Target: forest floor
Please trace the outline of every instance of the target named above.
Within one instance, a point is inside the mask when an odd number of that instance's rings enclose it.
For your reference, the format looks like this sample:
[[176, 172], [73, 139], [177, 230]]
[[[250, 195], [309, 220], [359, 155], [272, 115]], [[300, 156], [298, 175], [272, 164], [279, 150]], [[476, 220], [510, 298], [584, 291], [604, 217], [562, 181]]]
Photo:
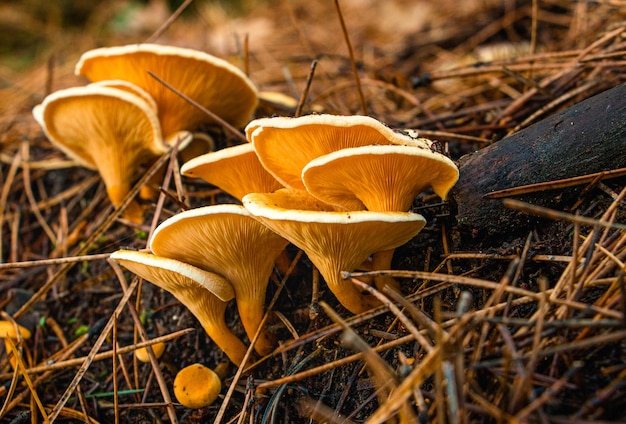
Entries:
[[[121, 280], [106, 258], [120, 248], [144, 249], [155, 224], [181, 211], [178, 195], [191, 207], [233, 201], [212, 186], [188, 179], [164, 184], [162, 199], [149, 205], [143, 224], [134, 225], [115, 215], [97, 173], [77, 166], [50, 143], [32, 117], [31, 109], [54, 90], [87, 83], [72, 72], [79, 55], [92, 48], [150, 41], [201, 50], [226, 59], [247, 72], [261, 92], [280, 92], [297, 100], [310, 85], [301, 113], [368, 114], [393, 128], [412, 129], [438, 142], [453, 161], [496, 142], [587, 98], [626, 82], [626, 9], [621, 1], [574, 2], [570, 1], [343, 0], [320, 2], [301, 0], [250, 1], [228, 6], [197, 0], [167, 27], [162, 26], [173, 12], [162, 2], [74, 2], [0, 2], [0, 22], [8, 28], [1, 37], [0, 102], [0, 307], [4, 319], [15, 320], [32, 331], [32, 337], [19, 344], [21, 362], [14, 370], [4, 350], [0, 357], [0, 422], [44, 422], [51, 415], [71, 422], [304, 422], [304, 416], [318, 422], [482, 422], [606, 423], [626, 421], [626, 303], [625, 289], [626, 231], [609, 225], [584, 226], [574, 219], [535, 219], [517, 231], [486, 235], [469, 223], [459, 224], [454, 202], [443, 202], [430, 192], [419, 196], [411, 209], [427, 218], [427, 226], [417, 237], [395, 251], [393, 266], [402, 285], [402, 309], [385, 306], [353, 317], [320, 282], [318, 295], [342, 320], [310, 308], [316, 273], [306, 256], [290, 245], [287, 251], [295, 266], [287, 273], [272, 276], [267, 301], [273, 300], [271, 328], [280, 337], [280, 347], [267, 358], [228, 370], [219, 400], [210, 407], [191, 411], [177, 404], [170, 389], [177, 370], [196, 361], [213, 368], [225, 359], [191, 314], [169, 294], [146, 282], [126, 293], [132, 274]], [[625, 223], [624, 177], [568, 190], [565, 208], [570, 216]], [[168, 339], [165, 355], [155, 364], [138, 363], [131, 354], [140, 339], [140, 326], [152, 338]], [[255, 117], [296, 114], [295, 106], [262, 101]], [[227, 320], [238, 335], [245, 337], [233, 304], [227, 310]], [[219, 147], [236, 143], [225, 131], [212, 133]], [[350, 56], [339, 17], [343, 18], [355, 59]], [[546, 196], [562, 197], [562, 190], [552, 190]]]

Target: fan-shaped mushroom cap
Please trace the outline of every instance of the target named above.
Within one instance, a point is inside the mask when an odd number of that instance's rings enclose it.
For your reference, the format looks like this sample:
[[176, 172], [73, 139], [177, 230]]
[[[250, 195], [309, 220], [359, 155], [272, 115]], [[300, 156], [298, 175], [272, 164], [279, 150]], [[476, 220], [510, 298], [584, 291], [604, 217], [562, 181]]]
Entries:
[[[371, 145], [339, 150], [314, 159], [303, 168], [302, 179], [309, 193], [326, 202], [352, 210], [361, 210], [362, 206], [372, 211], [408, 211], [415, 197], [430, 185], [440, 197], [445, 198], [450, 189], [458, 179], [458, 170], [452, 161], [443, 155], [426, 148], [395, 145]], [[394, 250], [387, 250], [373, 254], [373, 269], [390, 269]], [[381, 289], [387, 284], [399, 289], [398, 283], [392, 278], [380, 276], [375, 278], [377, 287]]]
[[234, 297], [234, 292], [229, 282], [219, 275], [205, 271], [194, 266], [177, 260], [158, 256], [149, 253], [125, 250], [118, 250], [111, 255], [111, 259], [148, 281], [169, 292], [181, 302], [198, 319], [208, 335], [233, 363], [239, 365], [242, 361], [247, 349], [243, 343], [230, 329], [225, 322], [224, 317], [227, 302]]
[[314, 210], [302, 210], [301, 205], [282, 189], [274, 193], [252, 193], [244, 196], [243, 203], [250, 213], [270, 228], [303, 250], [318, 269], [337, 298], [347, 309], [354, 313], [360, 313], [379, 304], [369, 296], [361, 294], [350, 282], [341, 279], [340, 271], [351, 271], [366, 260], [372, 253], [397, 247], [407, 242], [423, 228], [425, 221], [421, 215], [407, 212], [376, 212], [366, 211], [344, 212], [334, 212]]
[[246, 124], [257, 106], [257, 89], [244, 73], [228, 62], [203, 52], [190, 49], [153, 44], [135, 44], [118, 47], [99, 48], [84, 53], [77, 64], [75, 70], [76, 75], [82, 75], [93, 81], [120, 79], [129, 81], [145, 89], [156, 100], [163, 133], [168, 138], [170, 134], [183, 130], [193, 131], [202, 123], [212, 122], [209, 117], [148, 74], [149, 71], [234, 126], [241, 127]]
[[[109, 197], [114, 205], [118, 206], [129, 191], [140, 165], [156, 158], [168, 149], [162, 141], [159, 124], [154, 110], [140, 97], [129, 92], [107, 87], [88, 86], [71, 88], [58, 91], [46, 97], [42, 103], [33, 109], [33, 115], [52, 143], [82, 165], [99, 172], [106, 186]], [[140, 221], [141, 212], [135, 204], [135, 210], [127, 209], [127, 216], [136, 221]]]
[[339, 116], [324, 114], [320, 115], [311, 115], [294, 118], [279, 117], [275, 118], [262, 118], [251, 121], [246, 127], [246, 138], [253, 143], [260, 161], [267, 170], [286, 187], [305, 189], [301, 179], [302, 169], [312, 160], [318, 157], [340, 149], [376, 144], [392, 144], [428, 146], [422, 139], [415, 139], [392, 130], [373, 118], [365, 116]]
[[240, 200], [246, 194], [253, 192], [272, 192], [283, 186], [270, 174], [263, 167], [259, 161], [252, 145], [248, 143], [223, 149], [215, 152], [211, 152], [197, 157], [184, 164], [181, 168], [181, 173], [186, 176], [200, 178], [220, 188]]
[[[232, 284], [235, 294], [237, 305], [243, 326], [251, 340], [256, 332], [263, 317], [266, 290], [275, 260], [289, 242], [281, 237], [256, 220], [240, 205], [213, 205], [185, 211], [166, 220], [157, 227], [150, 242], [150, 249], [158, 255], [184, 261], [198, 267], [221, 275]], [[269, 354], [274, 346], [274, 341], [270, 333], [263, 329], [255, 347], [261, 355]]]
[[174, 381], [173, 388], [175, 396], [179, 403], [188, 408], [194, 409], [206, 407], [212, 404], [217, 398], [221, 390], [221, 381], [218, 375], [211, 369], [201, 364], [197, 363], [188, 366], [180, 370], [177, 374]]
[[314, 159], [305, 166], [302, 173], [302, 180], [308, 192], [325, 202], [352, 210], [359, 210], [363, 204], [370, 211], [408, 211], [417, 194], [431, 186], [440, 197], [445, 198], [450, 189], [458, 179], [458, 169], [450, 159], [429, 149], [409, 146], [387, 145], [371, 145], [339, 150]]
[[[209, 136], [199, 133], [191, 133], [190, 131], [182, 130], [168, 135], [164, 141], [168, 146], [172, 146], [178, 144], [179, 151], [187, 151], [191, 145], [197, 140], [201, 141], [202, 146], [211, 146], [202, 153], [212, 150], [214, 146], [213, 141]], [[88, 84], [89, 87], [107, 87], [114, 88], [134, 94], [142, 98], [146, 103], [152, 107], [158, 117], [158, 105], [152, 96], [144, 89], [128, 81], [122, 80], [103, 80]]]

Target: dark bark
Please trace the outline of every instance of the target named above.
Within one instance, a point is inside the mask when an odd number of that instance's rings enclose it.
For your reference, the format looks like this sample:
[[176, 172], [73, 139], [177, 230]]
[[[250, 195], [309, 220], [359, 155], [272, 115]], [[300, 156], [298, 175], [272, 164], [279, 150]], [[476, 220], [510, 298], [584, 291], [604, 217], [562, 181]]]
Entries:
[[[500, 199], [488, 199], [483, 196], [490, 192], [518, 186], [550, 181], [626, 167], [626, 85], [622, 84], [572, 106], [521, 131], [476, 152], [462, 157], [459, 162], [460, 178], [450, 195], [458, 208], [458, 222], [470, 229], [490, 234], [514, 231], [527, 221], [521, 213], [504, 208]], [[554, 205], [558, 192], [545, 191], [518, 197], [522, 200], [548, 207]]]

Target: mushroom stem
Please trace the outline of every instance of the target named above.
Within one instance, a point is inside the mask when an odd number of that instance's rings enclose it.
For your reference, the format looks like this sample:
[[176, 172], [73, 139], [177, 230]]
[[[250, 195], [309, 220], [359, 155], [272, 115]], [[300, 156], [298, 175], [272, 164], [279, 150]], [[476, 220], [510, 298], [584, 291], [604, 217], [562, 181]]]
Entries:
[[[311, 202], [301, 202], [302, 196], [292, 190], [278, 191], [271, 193], [252, 193], [243, 197], [243, 204], [257, 219], [304, 251], [323, 277], [330, 289], [343, 306], [353, 313], [361, 313], [381, 304], [370, 295], [364, 295], [349, 281], [341, 279], [340, 271], [352, 271], [361, 264], [374, 252], [388, 250], [404, 244], [423, 228], [425, 220], [421, 215], [407, 212], [384, 212], [362, 211], [340, 212], [317, 210], [311, 208]], [[304, 206], [310, 209], [296, 209]]]
[[232, 331], [228, 326], [224, 318], [227, 302], [214, 302], [208, 303], [190, 301], [185, 302], [185, 304], [192, 314], [198, 318], [207, 334], [232, 362], [238, 366], [242, 363], [244, 357], [247, 351], [247, 347]]
[[159, 190], [156, 187], [162, 186], [161, 185], [166, 173], [166, 168], [164, 164], [160, 169], [156, 171], [140, 189], [139, 196], [142, 199], [150, 201], [154, 201], [159, 194]]
[[206, 325], [203, 327], [205, 331], [209, 336], [235, 365], [240, 366], [247, 351], [247, 347], [244, 344], [230, 329], [223, 320], [219, 321], [219, 320], [210, 325]]
[[[341, 278], [339, 272], [332, 271], [330, 274], [319, 268], [321, 273], [330, 289], [340, 303], [353, 314], [359, 314], [374, 308], [380, 306], [380, 302], [370, 295], [361, 293], [356, 287], [356, 286], [349, 281]], [[335, 268], [339, 269], [343, 268]]]
[[[131, 188], [128, 183], [122, 183], [118, 184], [107, 186], [107, 193], [109, 198], [114, 206], [117, 207], [121, 204], [125, 196], [130, 192]], [[143, 222], [143, 210], [139, 204], [134, 200], [129, 203], [124, 212], [123, 216], [131, 222], [139, 224]]]
[[[377, 252], [372, 255], [372, 271], [385, 270], [390, 270], [393, 256], [395, 249], [388, 250]], [[387, 284], [396, 291], [400, 291], [400, 285], [397, 280], [392, 277], [388, 276], [377, 276], [373, 279], [378, 290], [382, 291]]]
[[[241, 321], [246, 333], [251, 342], [259, 328], [263, 317], [265, 313], [264, 306], [264, 301], [265, 297], [263, 293], [263, 296], [258, 296], [255, 298], [236, 298], [237, 307], [240, 315]], [[277, 344], [276, 338], [265, 326], [260, 328], [260, 333], [254, 347], [256, 352], [264, 356], [269, 354], [273, 351]]]

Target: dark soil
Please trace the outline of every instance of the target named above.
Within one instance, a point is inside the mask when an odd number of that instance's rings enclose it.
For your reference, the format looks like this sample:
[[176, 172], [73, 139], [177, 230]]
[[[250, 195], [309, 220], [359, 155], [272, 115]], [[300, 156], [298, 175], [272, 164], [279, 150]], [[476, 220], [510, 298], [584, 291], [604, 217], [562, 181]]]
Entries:
[[[529, 215], [518, 231], [487, 235], [470, 225], [458, 225], [456, 206], [426, 192], [415, 200], [412, 210], [425, 216], [428, 224], [418, 236], [395, 251], [393, 269], [414, 273], [401, 275], [402, 294], [415, 305], [404, 313], [432, 347], [410, 338], [412, 328], [387, 309], [354, 320], [320, 281], [319, 299], [336, 311], [371, 348], [398, 339], [397, 345], [378, 351], [360, 349], [367, 356], [331, 369], [331, 365], [360, 351], [346, 341], [337, 323], [322, 309], [311, 310], [313, 266], [293, 245], [287, 249], [291, 259], [300, 257], [288, 278], [277, 269], [268, 288], [267, 305], [276, 295], [270, 327], [282, 342], [276, 352], [245, 370], [235, 384], [236, 367], [230, 367], [219, 402], [201, 410], [189, 410], [177, 404], [171, 410], [180, 422], [244, 422], [265, 423], [366, 421], [401, 397], [413, 415], [398, 414], [398, 406], [382, 417], [385, 422], [469, 422], [626, 422], [626, 367], [624, 273], [626, 234], [623, 229], [583, 226]], [[110, 253], [121, 248], [144, 249], [155, 212], [159, 222], [181, 211], [173, 181], [163, 189], [169, 193], [161, 210], [147, 201], [147, 218], [139, 227], [119, 218], [107, 224], [112, 211], [102, 184], [92, 171], [68, 165], [66, 157], [51, 145], [32, 118], [30, 109], [52, 90], [85, 83], [70, 73], [79, 54], [91, 48], [145, 41], [173, 11], [159, 2], [102, 4], [85, 9], [75, 0], [76, 15], [65, 9], [46, 11], [0, 1], [0, 9], [25, 22], [22, 32], [1, 41], [7, 65], [0, 65], [0, 89], [5, 100], [0, 107], [2, 242], [0, 277], [0, 309], [8, 319], [34, 296], [40, 300], [19, 313], [18, 322], [34, 332], [21, 354], [26, 367], [49, 366], [62, 359], [87, 357], [125, 293], [107, 259], [28, 267], [8, 266], [19, 262]], [[367, 113], [394, 128], [417, 128], [424, 136], [438, 140], [454, 161], [593, 95], [625, 82], [625, 10], [616, 2], [391, 1], [387, 2], [347, 0], [339, 2], [354, 50]], [[344, 115], [363, 113], [334, 2], [287, 1], [243, 2], [232, 8], [198, 0], [156, 42], [205, 50], [244, 66], [261, 91], [279, 91], [297, 99], [304, 90], [312, 60], [319, 60], [303, 115], [317, 110]], [[93, 360], [59, 416], [66, 422], [172, 422], [153, 366], [136, 362], [129, 352], [112, 359]], [[194, 330], [171, 340], [157, 366], [168, 389], [179, 369], [197, 361], [213, 368], [226, 359], [187, 310], [168, 293], [145, 281], [122, 309], [99, 351], [110, 351], [140, 342], [130, 308], [135, 308], [150, 338], [188, 329]], [[2, 422], [43, 422], [39, 405], [50, 415], [79, 371], [79, 364], [32, 373], [27, 383], [22, 369], [14, 373], [4, 353], [0, 355]], [[552, 208], [587, 217], [608, 220], [625, 223], [624, 177], [592, 186], [545, 192], [554, 199]], [[233, 202], [231, 197], [204, 183], [182, 179], [186, 207]], [[380, 387], [375, 362], [369, 355], [379, 355], [395, 376], [386, 387]], [[256, 116], [294, 115], [294, 108], [262, 103]], [[238, 143], [220, 128], [209, 128], [219, 147]], [[234, 306], [230, 305], [226, 316], [235, 333], [246, 339]], [[432, 356], [432, 365], [418, 378], [421, 363]], [[458, 311], [463, 292], [471, 295], [471, 302]], [[558, 290], [524, 301], [526, 293]], [[325, 365], [328, 370], [310, 375], [298, 374]], [[575, 258], [586, 258], [577, 270], [568, 265]], [[537, 85], [543, 89], [521, 101]]]

